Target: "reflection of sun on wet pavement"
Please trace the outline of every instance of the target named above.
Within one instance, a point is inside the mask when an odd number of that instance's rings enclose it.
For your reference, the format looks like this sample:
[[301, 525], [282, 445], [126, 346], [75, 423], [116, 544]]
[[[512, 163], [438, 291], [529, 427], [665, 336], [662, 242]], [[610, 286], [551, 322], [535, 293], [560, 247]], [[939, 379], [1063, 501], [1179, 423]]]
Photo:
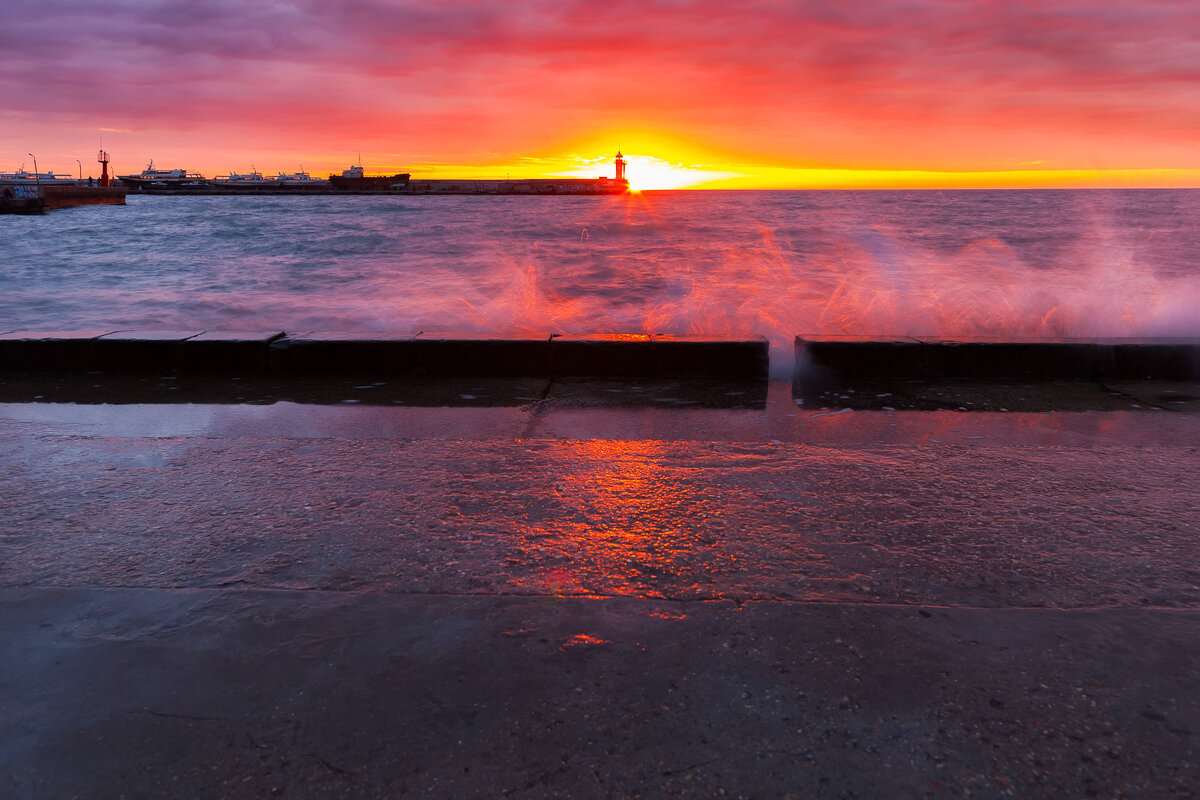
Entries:
[[609, 644], [612, 643], [608, 640], [592, 636], [588, 634], [576, 634], [563, 643], [562, 648], [564, 650], [571, 647]]
[[544, 586], [547, 591], [553, 594], [558, 595], [583, 594], [585, 590], [575, 575], [570, 571], [562, 569], [549, 569], [544, 576]]
[[[673, 471], [663, 466], [663, 443], [654, 441], [582, 441], [571, 443], [570, 472], [557, 478], [554, 491], [562, 505], [562, 519], [547, 522], [562, 550], [571, 550], [576, 569], [573, 575], [554, 569], [545, 572], [544, 587], [555, 593], [569, 593], [572, 586], [585, 593], [641, 593], [662, 595], [662, 583], [674, 583], [686, 562], [685, 571], [695, 573], [695, 560], [707, 558], [704, 531], [720, 529], [719, 512], [711, 513], [705, 503], [696, 503], [695, 489], [678, 480]], [[675, 587], [673, 593], [693, 594], [698, 587]]]

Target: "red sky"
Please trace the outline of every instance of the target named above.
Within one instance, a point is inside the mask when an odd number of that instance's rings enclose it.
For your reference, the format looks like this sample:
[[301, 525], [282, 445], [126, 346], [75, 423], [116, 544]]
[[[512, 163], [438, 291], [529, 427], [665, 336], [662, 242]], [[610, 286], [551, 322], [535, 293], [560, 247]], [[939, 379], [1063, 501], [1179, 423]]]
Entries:
[[403, 168], [419, 176], [541, 174], [564, 170], [617, 150], [735, 176], [718, 185], [1200, 185], [1200, 4], [1193, 0], [1096, 2], [967, 2], [955, 0], [777, 2], [508, 0], [504, 2], [410, 2], [311, 0], [4, 0], [0, 41], [0, 172], [31, 165], [30, 151], [43, 169], [91, 174], [101, 137], [118, 172], [139, 171], [152, 157], [158, 167], [184, 167], [211, 175], [233, 171], [340, 171], [361, 156], [369, 170]]

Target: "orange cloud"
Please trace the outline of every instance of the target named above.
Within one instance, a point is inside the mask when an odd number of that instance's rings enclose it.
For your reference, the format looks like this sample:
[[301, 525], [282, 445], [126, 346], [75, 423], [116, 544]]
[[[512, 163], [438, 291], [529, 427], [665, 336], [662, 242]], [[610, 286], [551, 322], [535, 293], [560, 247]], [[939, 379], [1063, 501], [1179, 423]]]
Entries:
[[[394, 3], [375, 0], [266, 4], [241, 0], [129, 0], [108, 4], [10, 0], [0, 38], [6, 57], [0, 65], [0, 169], [35, 147], [40, 160], [65, 164], [94, 149], [101, 134], [124, 170], [150, 159], [213, 173], [239, 167], [341, 169], [362, 151], [365, 163], [420, 170], [424, 166], [533, 170], [525, 155], [567, 163], [573, 153], [593, 159], [621, 147], [669, 162], [740, 174], [737, 185], [777, 185], [792, 174], [802, 184], [821, 171], [853, 171], [860, 178], [900, 172], [1007, 176], [1037, 161], [1043, 174], [1070, 176], [1098, 171], [1183, 176], [1200, 168], [1200, 108], [1194, 88], [1200, 81], [1192, 33], [1200, 28], [1200, 7], [1158, 0], [1143, 2], [976, 4], [931, 0], [902, 4], [751, 1], [733, 5], [722, 2], [453, 2]], [[609, 140], [580, 155], [577, 143], [634, 130], [647, 140]], [[681, 150], [657, 150], [650, 140], [688, 142]]]

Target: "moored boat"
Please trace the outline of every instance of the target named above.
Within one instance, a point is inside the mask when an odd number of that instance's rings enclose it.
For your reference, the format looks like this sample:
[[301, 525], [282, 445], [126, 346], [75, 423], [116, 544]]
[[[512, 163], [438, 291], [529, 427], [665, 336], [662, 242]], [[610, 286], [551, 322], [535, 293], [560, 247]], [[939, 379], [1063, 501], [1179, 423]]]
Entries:
[[328, 181], [334, 188], [343, 189], [364, 189], [377, 190], [400, 189], [406, 187], [410, 178], [410, 173], [399, 173], [391, 175], [367, 176], [362, 165], [355, 165], [337, 175], [330, 175]]
[[108, 154], [101, 150], [98, 160], [103, 166], [102, 175], [98, 182], [90, 176], [86, 180], [81, 177], [38, 171], [35, 163], [35, 172], [27, 172], [23, 167], [14, 172], [0, 172], [0, 214], [35, 214], [47, 210], [89, 205], [124, 205], [127, 189], [122, 186], [111, 186], [107, 170]]
[[75, 176], [56, 174], [50, 171], [44, 173], [34, 172], [28, 172], [22, 168], [10, 173], [0, 173], [0, 185], [77, 185], [81, 182]]
[[202, 175], [181, 169], [161, 170], [156, 168], [151, 160], [146, 169], [137, 175], [118, 175], [117, 177], [125, 187], [132, 191], [139, 191], [145, 189], [167, 189], [182, 190], [207, 188], [209, 181]]
[[289, 173], [279, 172], [275, 179], [281, 188], [301, 188], [305, 189], [326, 187], [330, 185], [326, 179], [314, 178], [307, 172], [302, 170], [294, 173]]
[[223, 190], [258, 190], [274, 188], [279, 185], [274, 178], [267, 178], [252, 168], [252, 173], [237, 173], [231, 172], [225, 176], [218, 176], [211, 181], [211, 188]]

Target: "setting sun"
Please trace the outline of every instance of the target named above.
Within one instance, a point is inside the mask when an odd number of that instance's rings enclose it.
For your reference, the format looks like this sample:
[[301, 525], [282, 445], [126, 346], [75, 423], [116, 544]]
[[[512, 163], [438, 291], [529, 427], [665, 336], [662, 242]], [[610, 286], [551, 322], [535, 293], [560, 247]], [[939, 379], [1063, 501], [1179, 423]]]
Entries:
[[633, 191], [689, 188], [717, 180], [740, 177], [738, 173], [712, 170], [675, 164], [650, 156], [636, 156], [625, 156], [629, 164], [626, 174], [630, 181], [630, 187]]
[[[713, 170], [698, 166], [685, 166], [647, 155], [624, 155], [627, 164], [626, 175], [630, 183], [630, 189], [634, 191], [692, 188], [715, 181], [741, 177], [741, 173]], [[582, 160], [581, 165], [555, 174], [574, 177], [594, 177], [612, 172], [612, 156], [605, 157]]]

